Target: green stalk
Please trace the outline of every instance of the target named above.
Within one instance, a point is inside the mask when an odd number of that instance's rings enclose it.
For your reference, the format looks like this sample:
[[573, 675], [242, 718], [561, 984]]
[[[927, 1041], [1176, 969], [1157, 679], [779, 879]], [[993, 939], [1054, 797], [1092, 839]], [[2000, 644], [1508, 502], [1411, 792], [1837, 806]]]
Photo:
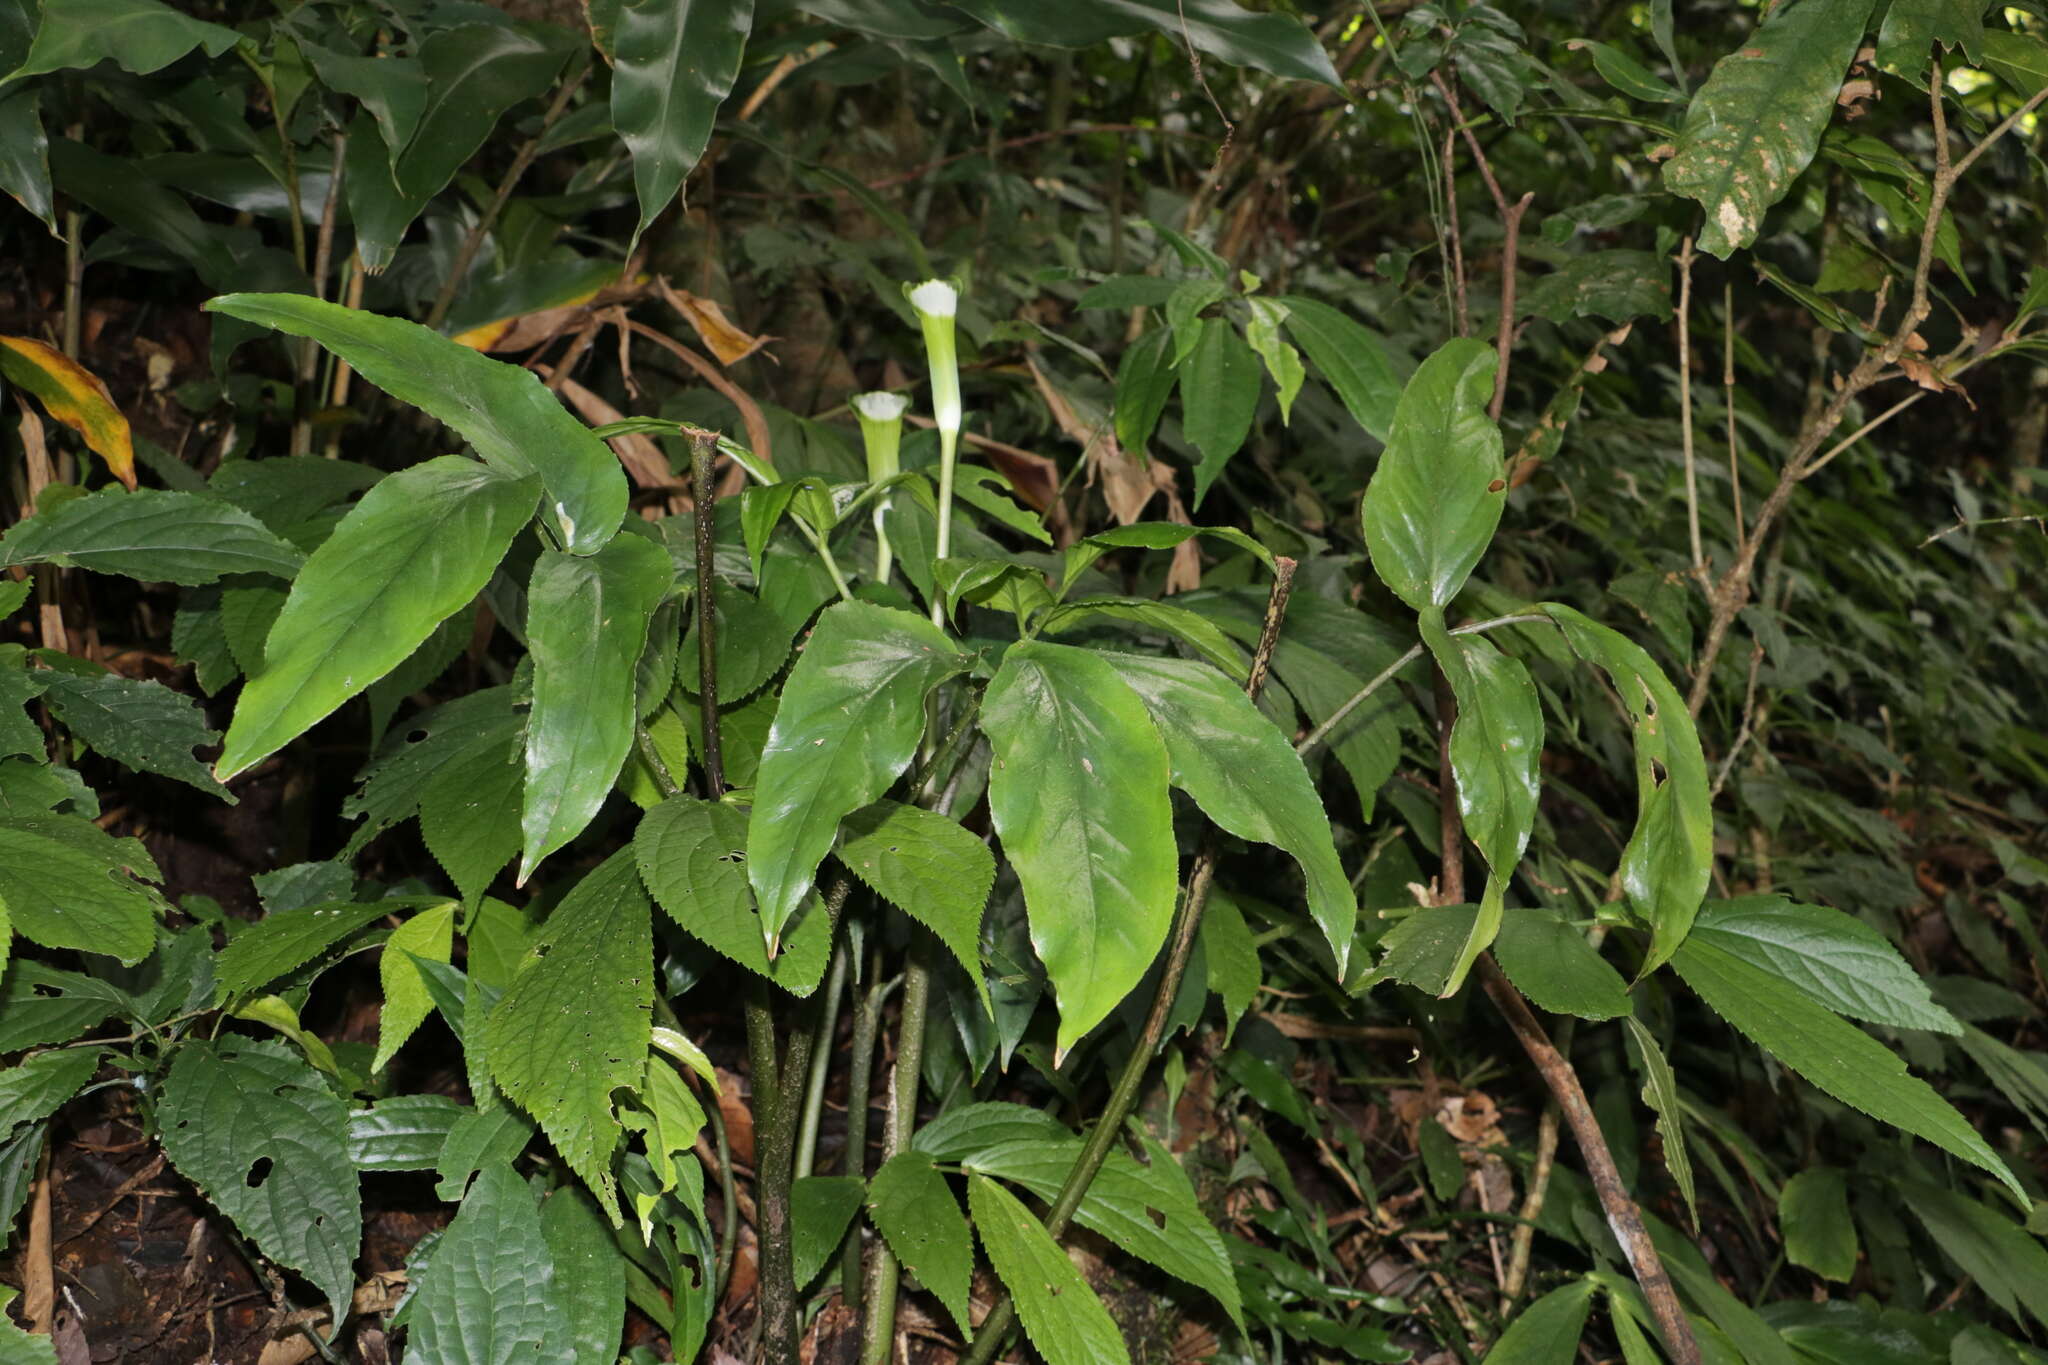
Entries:
[[796, 1143], [794, 1178], [802, 1179], [812, 1174], [828, 1076], [831, 1047], [849, 970], [847, 945], [842, 941], [836, 948], [832, 959], [817, 1028], [811, 1040], [811, 1052], [802, 1114]]
[[[955, 465], [962, 414], [955, 332], [959, 288], [950, 282], [934, 279], [906, 289], [906, 295], [918, 315], [927, 352], [934, 420], [940, 435], [941, 454], [934, 564], [949, 557]], [[932, 622], [944, 625], [943, 596], [935, 592], [931, 606]]]
[[[847, 1134], [841, 1173], [864, 1181], [866, 1177], [866, 1147], [874, 1056], [878, 1040], [883, 1008], [897, 982], [881, 980], [881, 957], [878, 951], [870, 956], [870, 987], [855, 1016], [850, 1052]], [[841, 1284], [842, 1302], [850, 1305], [863, 1301], [861, 1240], [857, 1229], [851, 1232], [842, 1255]]]
[[[1137, 1100], [1150, 1063], [1161, 1042], [1189, 960], [1213, 881], [1215, 862], [1214, 847], [1206, 845], [1197, 856], [1172, 929], [1165, 964], [1145, 1025], [1115, 1084], [1111, 1098], [1042, 1224], [1055, 1240], [1063, 1234], [1116, 1141]], [[1280, 557], [1265, 614], [1263, 628], [1244, 689], [1255, 702], [1263, 688], [1292, 586], [1296, 561]], [[998, 1353], [1016, 1319], [1013, 1301], [1006, 1293], [982, 1324], [962, 1365], [986, 1365]], [[862, 1365], [880, 1365], [864, 1356]]]
[[[883, 1161], [907, 1149], [915, 1127], [916, 1103], [921, 1081], [921, 1062], [929, 1000], [930, 972], [924, 957], [923, 933], [919, 937], [903, 979], [903, 1000], [896, 1061], [893, 1068], [884, 1136]], [[900, 1277], [897, 1260], [884, 1241], [878, 1240], [867, 1278], [861, 1365], [887, 1365], [891, 1357]]]

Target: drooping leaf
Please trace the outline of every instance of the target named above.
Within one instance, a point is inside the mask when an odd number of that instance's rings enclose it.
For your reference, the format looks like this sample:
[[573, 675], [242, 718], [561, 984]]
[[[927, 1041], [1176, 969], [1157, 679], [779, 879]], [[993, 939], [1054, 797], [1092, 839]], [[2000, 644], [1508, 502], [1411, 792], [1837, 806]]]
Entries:
[[483, 1037], [493, 1078], [515, 1102], [535, 1117], [568, 1164], [591, 1189], [616, 1226], [621, 1217], [611, 1162], [622, 1137], [611, 1100], [614, 1090], [639, 1084], [649, 1048], [653, 973], [650, 905], [635, 868], [631, 850], [621, 851], [587, 874], [552, 913], [541, 937], [484, 1025]]
[[1798, 984], [1800, 991], [1836, 1012], [1869, 1023], [1958, 1035], [1963, 1027], [1952, 1014], [1934, 1001], [1927, 984], [1880, 932], [1851, 916], [1831, 908], [1798, 904], [1781, 895], [1755, 895], [1708, 903], [1693, 929], [1725, 953]]
[[[491, 359], [415, 323], [292, 295], [232, 294], [209, 300], [206, 309], [312, 339], [347, 362], [367, 381], [452, 427], [494, 468], [516, 478], [538, 475], [545, 490], [546, 515], [570, 554], [590, 554], [607, 542], [621, 524], [629, 496], [617, 456], [566, 410], [531, 371]], [[435, 36], [437, 40], [467, 30], [449, 30]]]
[[1290, 294], [1278, 300], [1288, 309], [1285, 324], [1288, 332], [1313, 361], [1353, 417], [1370, 434], [1384, 443], [1389, 439], [1403, 387], [1385, 353], [1385, 344], [1380, 336], [1327, 303]]
[[1484, 1358], [1491, 1365], [1568, 1365], [1575, 1359], [1596, 1286], [1590, 1278], [1580, 1278], [1535, 1300], [1515, 1315]]
[[1220, 889], [1212, 889], [1199, 930], [1209, 989], [1217, 995], [1223, 1007], [1226, 1042], [1257, 996], [1262, 980], [1257, 944], [1236, 900]]
[[1200, 321], [1200, 334], [1191, 354], [1177, 371], [1185, 435], [1202, 456], [1195, 472], [1195, 507], [1199, 507], [1210, 485], [1245, 442], [1256, 413], [1261, 384], [1259, 360], [1227, 319], [1209, 318]]
[[946, 815], [883, 799], [845, 817], [835, 857], [864, 884], [930, 929], [957, 958], [986, 1006], [988, 997], [981, 965], [980, 922], [996, 872], [994, 857], [982, 841]]
[[1848, 1202], [1845, 1173], [1839, 1168], [1817, 1165], [1794, 1174], [1780, 1190], [1777, 1212], [1787, 1259], [1830, 1280], [1845, 1284], [1852, 1279], [1859, 1254], [1859, 1240]]
[[423, 1268], [409, 1267], [417, 1287], [407, 1307], [408, 1337], [406, 1360], [426, 1365], [542, 1365], [541, 1345], [548, 1337], [556, 1306], [551, 1290], [554, 1274], [553, 1257], [532, 1191], [507, 1163], [494, 1163], [483, 1168]]
[[1494, 947], [1499, 963], [1511, 981], [1537, 1006], [1549, 1012], [1597, 1020], [1627, 1015], [1632, 1008], [1623, 979], [1587, 942], [1585, 936], [1558, 911], [1530, 907], [1505, 914]]
[[1699, 237], [1699, 249], [1723, 259], [1754, 241], [1766, 212], [1781, 199], [1814, 156], [1821, 135], [1833, 115], [1844, 72], [1863, 38], [1873, 0], [1837, 0], [1833, 3], [1780, 6], [1719, 63], [1691, 101], [1672, 158], [1663, 165], [1663, 179], [1668, 190], [1701, 203], [1706, 220]]
[[536, 562], [528, 596], [527, 640], [533, 663], [533, 704], [526, 731], [520, 882], [524, 883], [541, 860], [584, 829], [608, 794], [633, 744], [636, 720], [635, 669], [646, 642], [649, 620], [675, 580], [668, 554], [654, 540], [624, 533], [588, 556], [544, 551]]
[[57, 232], [48, 149], [49, 143], [40, 112], [41, 89], [33, 84], [0, 90], [0, 190], [16, 201], [23, 209], [44, 223], [54, 236]]
[[618, 9], [611, 98], [613, 125], [632, 157], [639, 212], [634, 243], [676, 194], [707, 146], [715, 116], [737, 78], [753, 16], [753, 0], [628, 0]]
[[203, 495], [147, 490], [131, 493], [109, 490], [72, 499], [14, 526], [0, 542], [0, 567], [46, 562], [151, 581], [202, 586], [229, 574], [256, 573], [291, 579], [304, 563], [304, 556], [247, 513], [229, 503]]
[[75, 430], [93, 451], [100, 455], [117, 478], [132, 491], [137, 486], [130, 425], [102, 380], [59, 350], [31, 337], [0, 336], [0, 373], [9, 383], [35, 395], [52, 418]]
[[415, 715], [398, 731], [386, 738], [363, 773], [361, 789], [343, 802], [342, 814], [347, 818], [364, 817], [364, 821], [342, 850], [342, 857], [354, 857], [374, 836], [412, 816], [421, 807], [427, 792], [448, 772], [468, 766], [480, 754], [498, 753], [517, 771], [516, 753], [524, 717], [516, 707], [519, 698], [516, 687], [506, 685], [474, 691]]
[[350, 125], [345, 164], [344, 187], [351, 224], [356, 228], [357, 250], [367, 270], [380, 271], [390, 266], [407, 231], [432, 197], [403, 194], [396, 182], [391, 151], [377, 121], [368, 110], [358, 113]]
[[[715, 647], [714, 666], [721, 710], [757, 692], [784, 667], [790, 656], [793, 639], [802, 622], [789, 620], [752, 594], [720, 582], [714, 589]], [[698, 629], [694, 615], [676, 657], [675, 680], [685, 691], [701, 694], [701, 658]]]
[[109, 673], [91, 677], [53, 670], [42, 695], [71, 733], [100, 753], [135, 770], [167, 776], [229, 801], [234, 800], [193, 755], [193, 749], [216, 743], [220, 735], [206, 727], [204, 714], [187, 698], [154, 681], [132, 679]]
[[1617, 90], [1632, 99], [1655, 103], [1683, 103], [1686, 97], [1683, 92], [1653, 72], [1628, 51], [1615, 45], [1587, 39], [1572, 39], [1566, 44], [1569, 49], [1587, 51], [1601, 77]]
[[1676, 1075], [1653, 1035], [1634, 1014], [1623, 1015], [1631, 1045], [1631, 1056], [1644, 1075], [1643, 1099], [1657, 1116], [1657, 1129], [1662, 1139], [1664, 1163], [1684, 1201], [1696, 1229], [1698, 1223], [1696, 1185], [1686, 1137], [1683, 1107], [1678, 1091]]
[[1421, 365], [1402, 391], [1387, 442], [1362, 503], [1364, 535], [1377, 576], [1410, 607], [1448, 606], [1493, 538], [1505, 504], [1503, 445], [1497, 425], [1485, 414], [1498, 361], [1492, 348], [1474, 340], [1449, 341]]
[[1094, 1291], [1053, 1239], [1015, 1196], [984, 1175], [969, 1175], [969, 1202], [976, 1230], [995, 1270], [1012, 1294], [1027, 1335], [1049, 1365], [1130, 1365], [1129, 1353], [1119, 1329]]
[[1734, 956], [1713, 943], [1687, 940], [1670, 961], [1681, 977], [1713, 1010], [1757, 1045], [1834, 1098], [1873, 1117], [1921, 1137], [1988, 1172], [2019, 1194], [2018, 1184], [2001, 1159], [1970, 1123], [1923, 1081], [1907, 1072], [1903, 1059], [1805, 993], [1799, 983]]
[[1132, 456], [1143, 452], [1152, 435], [1174, 386], [1174, 372], [1169, 358], [1173, 340], [1171, 331], [1154, 327], [1125, 349], [1119, 363], [1113, 402], [1113, 417], [1116, 437], [1124, 452]]
[[970, 1340], [969, 1296], [973, 1266], [973, 1247], [967, 1222], [945, 1177], [936, 1170], [933, 1158], [923, 1151], [904, 1151], [886, 1161], [870, 1182], [867, 1199], [868, 1215], [899, 1261], [939, 1299], [966, 1340]]
[[355, 98], [375, 120], [385, 146], [404, 147], [411, 140], [426, 105], [428, 81], [425, 69], [417, 57], [386, 53], [370, 56], [341, 52], [301, 38], [298, 46], [322, 85], [335, 92]]
[[[1241, 1296], [1224, 1241], [1198, 1205], [1193, 1185], [1177, 1159], [1159, 1143], [1148, 1141], [1144, 1164], [1119, 1149], [1108, 1156], [1075, 1213], [1076, 1220], [1128, 1252], [1210, 1295], [1236, 1324], [1243, 1322]], [[1046, 1201], [1054, 1200], [1082, 1151], [1082, 1139], [1063, 1131], [1059, 1136], [989, 1144], [962, 1159], [967, 1172], [1013, 1181]]]
[[193, 18], [155, 0], [44, 0], [34, 42], [19, 68], [4, 74], [6, 82], [55, 71], [86, 68], [108, 59], [137, 76], [159, 71], [198, 46], [215, 58], [243, 39], [235, 30]]
[[460, 457], [446, 455], [389, 476], [366, 494], [307, 562], [267, 639], [262, 671], [251, 677], [240, 698], [216, 772], [222, 780], [244, 771], [303, 732], [403, 661], [440, 622], [476, 597], [533, 508], [538, 491], [533, 479], [514, 478]]
[[1449, 749], [1466, 834], [1488, 864], [1489, 875], [1472, 932], [1459, 954], [1443, 995], [1455, 993], [1474, 960], [1491, 945], [1500, 926], [1506, 888], [1532, 833], [1539, 793], [1543, 719], [1536, 691], [1525, 667], [1479, 635], [1456, 636], [1445, 630], [1440, 609], [1428, 605], [1418, 617], [1421, 634], [1448, 680], [1458, 706]]
[[909, 764], [924, 726], [924, 697], [935, 685], [964, 670], [968, 661], [933, 624], [917, 616], [860, 602], [841, 602], [822, 613], [802, 656], [790, 672], [760, 763], [746, 849], [748, 877], [758, 899], [772, 957], [784, 928], [811, 890], [813, 877], [845, 815], [876, 800]]
[[1421, 908], [1409, 911], [1380, 939], [1385, 954], [1362, 984], [1366, 988], [1383, 980], [1397, 980], [1433, 995], [1449, 996], [1454, 975], [1469, 968], [1461, 953], [1474, 936], [1481, 911], [1472, 904]]
[[1281, 336], [1280, 328], [1287, 316], [1287, 306], [1273, 299], [1254, 297], [1248, 300], [1252, 315], [1245, 332], [1246, 341], [1259, 356], [1275, 384], [1283, 425], [1290, 419], [1291, 408], [1305, 381], [1306, 373], [1298, 351]]
[[1175, 902], [1177, 860], [1167, 788], [1171, 770], [1167, 750], [1141, 699], [1106, 659], [1090, 651], [1041, 642], [1011, 645], [985, 696], [982, 723], [996, 756], [989, 782], [989, 802], [997, 834], [1022, 883], [1034, 946], [1055, 989], [1060, 1015], [1057, 1048], [1063, 1054], [1134, 988], [1164, 941]]
[[516, 725], [494, 727], [460, 749], [430, 774], [418, 796], [419, 830], [428, 849], [469, 904], [475, 904], [489, 888], [492, 880], [520, 850], [524, 781], [520, 735]]
[[850, 1176], [812, 1176], [795, 1180], [790, 1193], [790, 1232], [795, 1281], [800, 1288], [808, 1286], [830, 1260], [862, 1205], [865, 1192], [865, 1182]]
[[1189, 793], [1209, 818], [1236, 837], [1270, 844], [1290, 854], [1305, 874], [1310, 912], [1330, 947], [1339, 979], [1344, 977], [1357, 920], [1357, 901], [1337, 854], [1327, 816], [1304, 767], [1289, 741], [1228, 678], [1207, 664], [1157, 657], [1104, 653], [1117, 672], [1140, 695], [1168, 750], [1173, 785]]
[[161, 875], [137, 839], [112, 837], [81, 816], [13, 814], [0, 823], [0, 905], [19, 935], [43, 946], [106, 954], [132, 965], [147, 956], [155, 945], [155, 924], [162, 902], [151, 889], [132, 878], [160, 881]]
[[386, 942], [380, 957], [379, 970], [384, 999], [378, 1022], [378, 1044], [371, 1070], [380, 1071], [432, 1010], [432, 1002], [416, 959], [425, 959], [444, 963], [451, 960], [456, 906], [451, 903], [421, 910], [400, 925]]
[[2048, 1306], [2038, 1290], [2048, 1282], [2048, 1250], [2018, 1222], [1977, 1200], [1920, 1179], [1906, 1177], [1897, 1182], [1906, 1203], [1941, 1248], [1978, 1287], [2016, 1321], [2024, 1312], [2038, 1324], [2048, 1324]]
[[747, 815], [733, 806], [677, 795], [648, 813], [635, 833], [634, 854], [647, 888], [680, 928], [728, 958], [800, 996], [811, 994], [822, 978], [830, 956], [832, 925], [818, 898], [813, 897], [790, 929], [787, 925], [780, 951], [772, 961], [767, 956], [763, 922], [746, 877]]
[[1711, 877], [1713, 823], [1706, 765], [1694, 724], [1682, 698], [1647, 652], [1627, 638], [1569, 608], [1551, 604], [1544, 608], [1559, 623], [1575, 651], [1605, 669], [1630, 716], [1635, 742], [1638, 805], [1637, 824], [1621, 859], [1622, 882], [1634, 908], [1652, 927], [1651, 947], [1641, 971], [1646, 974], [1667, 959], [1690, 929]]
[[277, 1042], [225, 1039], [189, 1041], [179, 1048], [163, 1083], [158, 1114], [161, 1141], [168, 1159], [267, 1257], [306, 1276], [325, 1296], [337, 1320], [347, 1311], [354, 1283], [352, 1264], [362, 1235], [358, 1177], [347, 1148], [348, 1110], [319, 1074]]
[[2026, 34], [1994, 29], [1983, 32], [1984, 65], [2023, 98], [2030, 98], [2048, 83], [2048, 41], [2035, 34]]

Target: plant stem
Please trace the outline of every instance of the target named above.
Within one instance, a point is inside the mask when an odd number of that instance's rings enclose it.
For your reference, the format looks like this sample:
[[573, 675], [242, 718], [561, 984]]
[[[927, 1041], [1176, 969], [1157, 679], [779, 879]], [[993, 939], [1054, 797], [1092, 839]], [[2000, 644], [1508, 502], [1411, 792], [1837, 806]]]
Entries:
[[703, 753], [709, 793], [712, 800], [722, 799], [725, 791], [719, 723], [716, 672], [716, 619], [714, 589], [716, 480], [713, 474], [718, 440], [713, 432], [694, 432], [691, 437], [694, 529]]
[[817, 1028], [811, 1042], [811, 1054], [795, 1155], [794, 1175], [799, 1180], [813, 1173], [833, 1039], [849, 970], [847, 946], [843, 940], [834, 951]]
[[[880, 979], [881, 959], [879, 953], [870, 956], [870, 986], [856, 1014], [850, 1048], [847, 1133], [841, 1173], [859, 1179], [866, 1179], [866, 1148], [874, 1057], [884, 1004], [897, 983]], [[842, 1258], [841, 1291], [842, 1302], [851, 1305], [862, 1301], [862, 1245], [857, 1229], [850, 1233]]]
[[[1297, 754], [1305, 758], [1326, 741], [1334, 730], [1381, 687], [1423, 654], [1423, 647], [1417, 643], [1384, 669], [1342, 704], [1295, 746]], [[1510, 625], [1547, 623], [1551, 618], [1538, 614], [1518, 614], [1489, 619], [1456, 627], [1448, 633], [1454, 635], [1475, 634]]]
[[[915, 1127], [916, 1105], [920, 1086], [923, 1043], [928, 1012], [930, 975], [922, 932], [914, 929], [917, 936], [904, 975], [897, 1055], [891, 1071], [885, 1121], [883, 1155], [884, 1162], [907, 1149]], [[867, 1277], [861, 1365], [885, 1365], [891, 1355], [900, 1275], [896, 1258], [885, 1242], [878, 1241]]]
[[[1205, 846], [1196, 858], [1171, 933], [1164, 966], [1146, 1022], [1116, 1082], [1109, 1101], [1042, 1224], [1049, 1235], [1059, 1239], [1080, 1206], [1091, 1183], [1114, 1146], [1134, 1106], [1154, 1055], [1161, 1042], [1191, 954], [1214, 876], [1216, 858], [1213, 847]], [[1261, 634], [1244, 687], [1245, 694], [1255, 702], [1263, 688], [1291, 592], [1296, 561], [1284, 557], [1276, 560], [1276, 574], [1268, 601]], [[1006, 1293], [985, 1319], [962, 1365], [986, 1365], [997, 1354], [1016, 1319], [1012, 1298]]]

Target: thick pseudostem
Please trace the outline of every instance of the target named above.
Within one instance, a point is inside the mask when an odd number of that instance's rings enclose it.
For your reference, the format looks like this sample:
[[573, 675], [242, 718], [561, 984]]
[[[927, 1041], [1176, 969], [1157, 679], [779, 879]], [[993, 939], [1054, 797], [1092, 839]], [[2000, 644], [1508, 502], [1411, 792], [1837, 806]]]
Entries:
[[[1582, 1154], [1611, 1229], [1621, 1243], [1675, 1365], [1699, 1365], [1701, 1358], [1697, 1342], [1635, 1203], [1622, 1183], [1612, 1154], [1570, 1061], [1558, 1050], [1524, 998], [1486, 952], [1477, 964], [1483, 986], [1550, 1088]], [[1465, 899], [1463, 868], [1463, 828], [1449, 746], [1457, 706], [1441, 667], [1434, 669], [1440, 740], [1440, 778], [1442, 830], [1442, 865], [1438, 893], [1439, 904], [1461, 904]]]
[[[809, 1036], [805, 1029], [792, 1030], [787, 1058], [778, 1057], [772, 988], [764, 979], [752, 982], [745, 1006], [756, 1142], [756, 1198], [759, 1265], [758, 1319], [763, 1359], [770, 1365], [797, 1365], [800, 1328], [789, 1227], [789, 1198], [792, 1179], [799, 1087], [808, 1064]], [[703, 754], [708, 798], [718, 800], [726, 791], [719, 740], [714, 597], [715, 434], [701, 431], [691, 434], [697, 599]]]
[[[1055, 1240], [1064, 1232], [1118, 1138], [1138, 1098], [1143, 1079], [1160, 1044], [1190, 958], [1214, 876], [1215, 858], [1213, 847], [1206, 844], [1195, 859], [1169, 939], [1164, 968], [1146, 1022], [1116, 1082], [1110, 1100], [1042, 1224]], [[1255, 702], [1264, 686], [1292, 587], [1296, 561], [1279, 557], [1260, 636], [1243, 690]], [[1017, 1317], [1011, 1297], [1005, 1293], [983, 1322], [963, 1365], [986, 1365], [999, 1351]]]

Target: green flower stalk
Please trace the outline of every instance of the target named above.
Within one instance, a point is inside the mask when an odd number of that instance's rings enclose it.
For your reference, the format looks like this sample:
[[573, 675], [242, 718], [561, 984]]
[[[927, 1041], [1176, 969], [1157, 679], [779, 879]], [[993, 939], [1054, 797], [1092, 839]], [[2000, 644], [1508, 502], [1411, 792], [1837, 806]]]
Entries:
[[[879, 485], [900, 472], [900, 446], [903, 416], [910, 403], [905, 395], [883, 391], [856, 394], [849, 401], [860, 423], [864, 441], [869, 484]], [[872, 515], [877, 544], [874, 578], [878, 584], [888, 581], [893, 562], [893, 554], [884, 523], [885, 497], [877, 497]]]
[[[905, 289], [907, 298], [918, 314], [926, 347], [931, 385], [933, 415], [940, 435], [941, 457], [934, 563], [949, 557], [953, 482], [962, 411], [955, 340], [955, 322], [959, 293], [957, 286], [946, 280], [933, 279]], [[931, 613], [935, 623], [942, 623], [944, 612], [942, 598], [935, 592]]]

